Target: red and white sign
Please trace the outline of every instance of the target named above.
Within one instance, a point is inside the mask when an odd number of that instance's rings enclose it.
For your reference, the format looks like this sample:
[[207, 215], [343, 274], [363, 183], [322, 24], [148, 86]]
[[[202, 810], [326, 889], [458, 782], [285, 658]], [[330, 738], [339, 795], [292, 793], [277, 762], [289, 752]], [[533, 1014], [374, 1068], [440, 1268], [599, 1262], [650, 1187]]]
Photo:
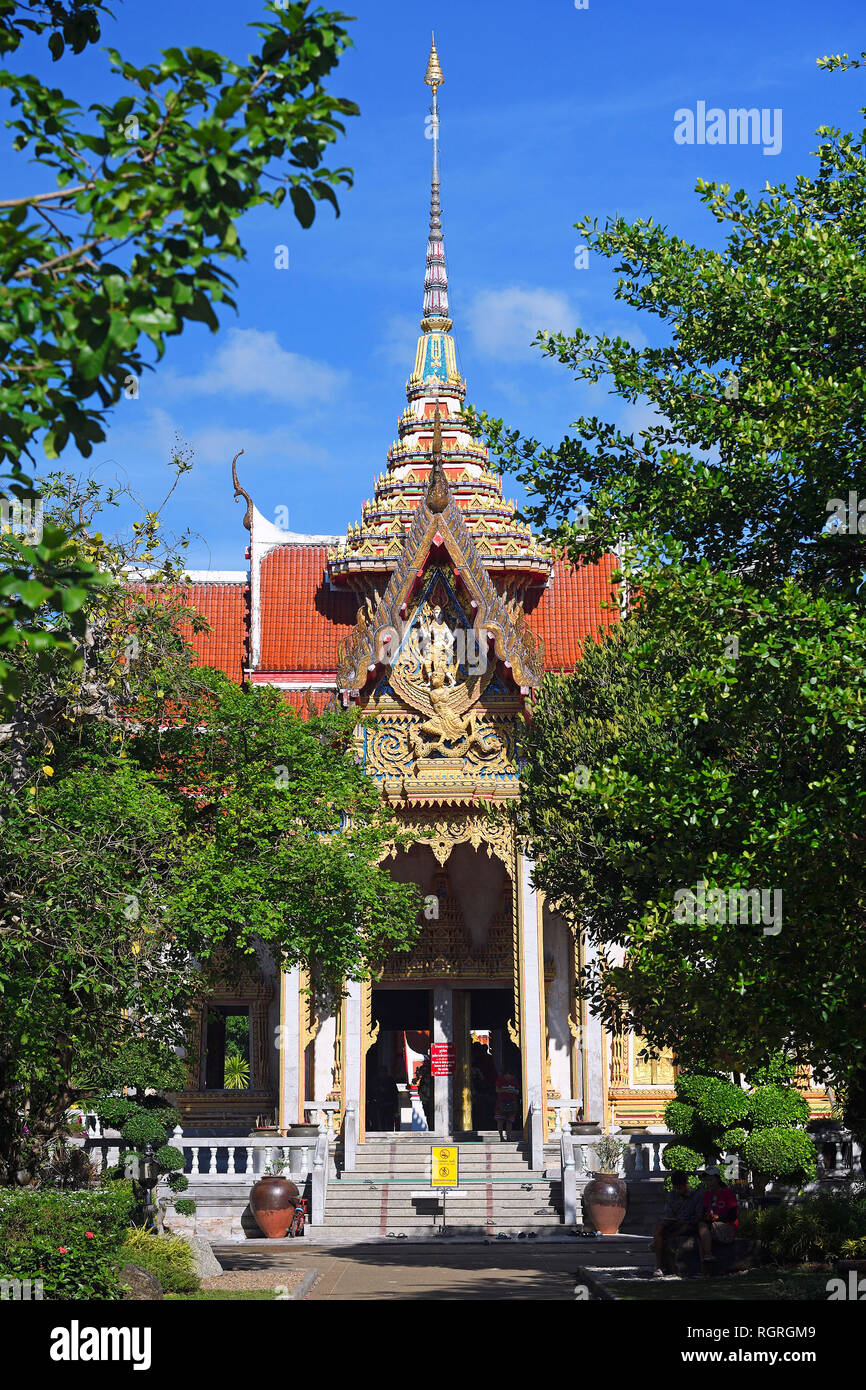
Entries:
[[454, 1045], [450, 1043], [432, 1043], [431, 1048], [431, 1072], [433, 1076], [447, 1077], [453, 1076], [455, 1067], [455, 1058]]

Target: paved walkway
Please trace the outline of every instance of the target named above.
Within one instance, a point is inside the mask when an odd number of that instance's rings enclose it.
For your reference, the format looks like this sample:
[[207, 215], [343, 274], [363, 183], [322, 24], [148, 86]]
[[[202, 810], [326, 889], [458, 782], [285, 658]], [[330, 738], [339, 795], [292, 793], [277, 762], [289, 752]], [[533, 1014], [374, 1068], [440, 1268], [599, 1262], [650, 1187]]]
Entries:
[[576, 1266], [651, 1268], [653, 1262], [647, 1241], [605, 1243], [573, 1239], [571, 1243], [495, 1242], [490, 1245], [462, 1243], [453, 1246], [400, 1242], [367, 1243], [343, 1246], [264, 1245], [215, 1245], [214, 1252], [225, 1269], [272, 1269], [317, 1270], [318, 1280], [306, 1297], [310, 1300], [486, 1300], [511, 1299], [573, 1301]]

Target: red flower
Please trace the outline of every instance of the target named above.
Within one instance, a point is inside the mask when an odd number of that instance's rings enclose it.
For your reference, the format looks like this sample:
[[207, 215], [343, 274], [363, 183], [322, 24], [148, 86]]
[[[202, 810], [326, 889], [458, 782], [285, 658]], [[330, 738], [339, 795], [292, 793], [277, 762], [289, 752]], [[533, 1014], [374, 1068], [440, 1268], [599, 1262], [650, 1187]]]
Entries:
[[87, 1233], [86, 1231], [86, 1237], [87, 1239], [91, 1239], [95, 1238], [93, 1233], [88, 1231]]
[[64, 1254], [69, 1252], [68, 1251], [67, 1247], [58, 1247], [59, 1253], [60, 1253]]

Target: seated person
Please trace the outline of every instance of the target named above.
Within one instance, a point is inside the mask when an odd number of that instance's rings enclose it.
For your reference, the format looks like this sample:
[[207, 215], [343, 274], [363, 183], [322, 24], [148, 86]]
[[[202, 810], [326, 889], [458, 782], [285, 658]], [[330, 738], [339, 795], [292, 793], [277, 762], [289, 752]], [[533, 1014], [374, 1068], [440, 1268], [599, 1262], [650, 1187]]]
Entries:
[[715, 1262], [715, 1257], [712, 1253], [712, 1244], [729, 1245], [735, 1241], [738, 1227], [738, 1204], [736, 1195], [732, 1189], [724, 1183], [719, 1169], [712, 1165], [703, 1170], [704, 1188], [702, 1196], [702, 1211], [699, 1216], [698, 1233], [701, 1273], [709, 1273], [708, 1266]]
[[674, 1170], [671, 1179], [671, 1187], [661, 1221], [655, 1226], [653, 1234], [653, 1247], [656, 1260], [656, 1269], [653, 1277], [660, 1278], [665, 1277], [663, 1262], [665, 1243], [671, 1236], [693, 1234], [697, 1229], [699, 1219], [702, 1215], [704, 1193], [701, 1188], [689, 1188], [689, 1174], [680, 1170]]

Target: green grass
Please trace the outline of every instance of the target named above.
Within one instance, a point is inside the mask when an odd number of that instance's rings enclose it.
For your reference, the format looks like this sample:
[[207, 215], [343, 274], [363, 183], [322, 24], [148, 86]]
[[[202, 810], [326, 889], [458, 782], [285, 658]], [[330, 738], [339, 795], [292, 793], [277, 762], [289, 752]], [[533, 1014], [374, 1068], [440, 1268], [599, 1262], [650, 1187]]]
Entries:
[[827, 1281], [834, 1276], [832, 1271], [765, 1269], [737, 1275], [670, 1281], [651, 1280], [611, 1281], [607, 1286], [620, 1299], [627, 1301], [703, 1301], [709, 1302], [730, 1301], [827, 1301]]
[[230, 1290], [205, 1289], [194, 1293], [182, 1294], [169, 1293], [165, 1295], [165, 1301], [272, 1301], [276, 1298], [274, 1289]]

